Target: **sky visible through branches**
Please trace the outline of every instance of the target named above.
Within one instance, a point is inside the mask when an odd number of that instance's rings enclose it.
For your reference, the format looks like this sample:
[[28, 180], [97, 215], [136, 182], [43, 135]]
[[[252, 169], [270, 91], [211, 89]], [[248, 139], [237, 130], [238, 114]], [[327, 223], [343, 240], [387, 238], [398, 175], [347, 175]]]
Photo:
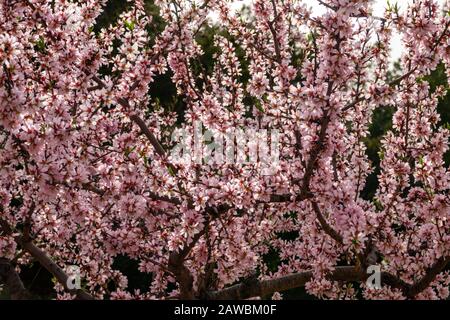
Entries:
[[[391, 62], [397, 61], [401, 56], [401, 55], [404, 50], [404, 45], [403, 47], [401, 36], [397, 34], [394, 34], [391, 44]], [[373, 11], [374, 16], [383, 16], [383, 12], [384, 13], [389, 2], [389, 0], [374, 0], [372, 5]], [[324, 6], [320, 4], [318, 0], [308, 0], [304, 1], [307, 5], [311, 7], [314, 15], [321, 15], [325, 13], [328, 9]], [[252, 4], [252, 0], [235, 0], [233, 7], [235, 10], [239, 10], [244, 6], [249, 6]], [[407, 5], [413, 2], [413, 0], [402, 0], [400, 1], [390, 0], [391, 5], [395, 5], [396, 2], [401, 11], [405, 9]], [[442, 6], [445, 2], [445, 0], [438, 0], [437, 2]], [[212, 15], [213, 20], [217, 19], [217, 15]]]

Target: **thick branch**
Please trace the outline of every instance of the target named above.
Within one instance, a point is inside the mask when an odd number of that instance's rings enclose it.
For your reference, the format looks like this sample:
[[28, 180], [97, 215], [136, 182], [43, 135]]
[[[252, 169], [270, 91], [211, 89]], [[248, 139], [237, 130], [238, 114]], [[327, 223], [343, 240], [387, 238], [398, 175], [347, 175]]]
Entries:
[[46, 253], [36, 246], [31, 242], [22, 242], [19, 238], [19, 242], [23, 249], [29, 253], [47, 270], [51, 273], [66, 290], [72, 294], [76, 295], [78, 299], [83, 300], [94, 300], [93, 296], [81, 289], [70, 290], [67, 286], [68, 281], [69, 277]]
[[206, 226], [202, 230], [202, 231], [196, 234], [193, 238], [190, 244], [185, 246], [181, 251], [175, 252], [170, 253], [169, 258], [169, 263], [168, 267], [170, 271], [174, 274], [180, 288], [180, 298], [182, 299], [191, 300], [195, 298], [195, 294], [193, 289], [193, 285], [194, 279], [190, 270], [186, 267], [184, 263], [185, 259], [195, 245], [205, 233], [207, 228]]
[[137, 115], [133, 115], [129, 118], [138, 125], [141, 130], [141, 132], [145, 135], [152, 145], [157, 153], [161, 156], [165, 156], [166, 152], [162, 146], [153, 134], [148, 128], [144, 121]]
[[[294, 274], [270, 280], [256, 280], [249, 282], [241, 283], [219, 291], [210, 292], [208, 295], [208, 299], [217, 300], [225, 300], [246, 299], [259, 296], [262, 297], [269, 295], [275, 292], [280, 292], [304, 286], [313, 276], [312, 270]], [[356, 267], [350, 266], [346, 266], [342, 267], [338, 267], [328, 275], [329, 280], [344, 281], [358, 281], [362, 279], [364, 275], [360, 273]]]
[[312, 206], [316, 214], [318, 220], [322, 228], [325, 232], [327, 234], [337, 242], [341, 244], [343, 243], [343, 239], [341, 235], [329, 225], [323, 216], [320, 209], [318, 205], [315, 201], [312, 201]]
[[408, 298], [409, 297], [413, 297], [424, 290], [429, 286], [431, 282], [433, 282], [438, 274], [444, 270], [447, 265], [450, 261], [450, 257], [442, 257], [429, 269], [428, 269], [424, 277], [412, 285], [407, 293]]
[[[72, 294], [76, 295], [78, 299], [83, 300], [94, 300], [93, 296], [81, 289], [70, 290], [67, 285], [69, 277], [46, 253], [36, 246], [30, 241], [26, 240], [22, 237], [18, 236], [14, 239], [21, 247], [38, 261], [45, 269], [51, 273], [66, 290]], [[3, 233], [10, 235], [13, 233], [13, 230], [5, 219], [0, 218], [0, 226]]]
[[[245, 282], [217, 291], [210, 292], [206, 295], [208, 299], [217, 300], [247, 299], [253, 297], [263, 297], [271, 294], [305, 286], [305, 285], [313, 276], [313, 271], [309, 270], [304, 272], [289, 275], [274, 279], [266, 280], [259, 280], [255, 279]], [[447, 265], [450, 261], [450, 257], [446, 257], [438, 260], [427, 272], [423, 278], [411, 285], [397, 277], [387, 272], [382, 272], [381, 277], [382, 284], [395, 288], [400, 289], [407, 298], [412, 298], [427, 288], [436, 277]], [[326, 276], [329, 280], [336, 281], [352, 282], [357, 281], [365, 281], [368, 275], [360, 268], [353, 266], [343, 266], [337, 268]]]

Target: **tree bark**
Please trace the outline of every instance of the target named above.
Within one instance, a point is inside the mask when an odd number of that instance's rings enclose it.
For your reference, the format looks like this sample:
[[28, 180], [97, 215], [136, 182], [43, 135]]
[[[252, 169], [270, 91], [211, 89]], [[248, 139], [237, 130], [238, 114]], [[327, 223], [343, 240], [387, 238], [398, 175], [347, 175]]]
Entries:
[[[208, 299], [217, 300], [225, 300], [246, 299], [259, 296], [262, 297], [271, 294], [275, 292], [279, 292], [304, 286], [307, 282], [311, 280], [313, 273], [312, 271], [307, 271], [298, 273], [274, 279], [266, 280], [255, 280], [248, 282], [241, 283], [219, 291], [213, 291], [208, 294]], [[330, 280], [343, 281], [358, 281], [362, 280], [364, 276], [356, 267], [350, 266], [346, 266], [342, 267], [337, 267], [334, 271], [330, 273], [328, 277]]]
[[71, 290], [67, 287], [67, 284], [69, 277], [64, 270], [59, 267], [46, 253], [36, 246], [31, 242], [20, 242], [21, 247], [32, 255], [43, 267], [53, 274], [60, 284], [70, 293], [76, 295], [77, 299], [84, 300], [93, 300], [94, 298], [93, 296], [81, 289], [77, 289]]
[[[248, 281], [220, 290], [207, 293], [206, 299], [217, 300], [233, 300], [246, 299], [254, 297], [263, 297], [274, 293], [296, 288], [303, 287], [313, 276], [313, 271], [307, 271], [267, 280], [259, 280], [255, 279]], [[442, 257], [430, 268], [422, 278], [413, 284], [408, 284], [401, 279], [389, 273], [385, 272], [381, 272], [381, 280], [382, 284], [395, 288], [400, 289], [407, 298], [412, 299], [418, 294], [428, 287], [435, 278], [447, 265], [450, 261], [450, 257]], [[327, 275], [328, 280], [349, 282], [360, 281], [365, 281], [368, 275], [362, 269], [355, 266], [344, 266], [338, 267]]]

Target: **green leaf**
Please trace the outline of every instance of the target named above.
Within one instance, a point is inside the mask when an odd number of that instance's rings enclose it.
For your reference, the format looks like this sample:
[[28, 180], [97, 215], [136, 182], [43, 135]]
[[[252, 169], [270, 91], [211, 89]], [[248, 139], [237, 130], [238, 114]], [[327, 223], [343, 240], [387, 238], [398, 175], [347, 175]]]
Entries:
[[133, 31], [135, 27], [135, 22], [133, 21], [125, 21], [125, 23], [124, 23], [126, 28], [131, 31]]
[[168, 169], [170, 175], [174, 177], [175, 175], [175, 174], [174, 170], [172, 166], [169, 166]]
[[424, 162], [424, 157], [422, 156], [420, 156], [418, 160], [419, 163], [422, 167], [424, 165], [425, 161]]
[[427, 186], [424, 188], [426, 192], [428, 195], [428, 196], [432, 197], [434, 196], [434, 192], [432, 188]]
[[380, 200], [376, 198], [374, 200], [374, 204], [377, 210], [379, 211], [383, 210], [383, 206]]
[[161, 102], [159, 98], [160, 97], [156, 97], [152, 100], [154, 100], [154, 103], [152, 105], [154, 110], [156, 111], [161, 110], [162, 107]]
[[258, 100], [255, 104], [255, 106], [260, 112], [264, 113], [265, 111], [260, 102]]
[[47, 125], [45, 124], [41, 124], [40, 127], [40, 132], [41, 134], [45, 134], [47, 127]]
[[35, 42], [36, 50], [42, 53], [44, 53], [46, 50], [46, 46], [44, 38], [41, 36], [42, 37], [38, 37], [40, 38]]
[[398, 2], [396, 2], [394, 8], [395, 13], [398, 14], [399, 13], [399, 9]]
[[54, 88], [57, 82], [55, 81], [57, 80], [52, 79], [49, 83], [49, 87], [50, 89]]
[[389, 12], [393, 12], [397, 14], [398, 14], [399, 10], [398, 2], [395, 2], [395, 3], [393, 6], [389, 0], [387, 2], [387, 6], [386, 11]]
[[124, 151], [125, 156], [127, 157], [136, 149], [135, 145], [134, 147], [127, 147]]

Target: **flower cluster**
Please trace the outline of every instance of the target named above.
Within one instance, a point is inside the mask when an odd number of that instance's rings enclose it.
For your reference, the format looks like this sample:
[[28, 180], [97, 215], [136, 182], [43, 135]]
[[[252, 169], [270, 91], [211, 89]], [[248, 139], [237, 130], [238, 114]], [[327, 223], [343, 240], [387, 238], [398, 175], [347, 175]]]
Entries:
[[[327, 12], [316, 17], [304, 2], [296, 0], [252, 1], [250, 17], [241, 17], [230, 10], [228, 0], [156, 1], [165, 29], [153, 38], [149, 30], [153, 22], [141, 0], [132, 1], [114, 24], [95, 32], [96, 19], [101, 13], [106, 1], [0, 0], [0, 256], [12, 260], [22, 249], [28, 253], [18, 258], [18, 264], [27, 264], [37, 250], [27, 250], [26, 242], [38, 247], [59, 266], [79, 265], [85, 289], [96, 298], [129, 299], [204, 298], [223, 295], [227, 286], [240, 281], [269, 281], [289, 275], [307, 274], [306, 289], [318, 297], [352, 299], [359, 293], [346, 282], [364, 279], [364, 266], [378, 264], [396, 280], [377, 291], [362, 284], [364, 298], [406, 298], [447, 299], [450, 276], [444, 270], [450, 255], [450, 172], [443, 159], [448, 149], [449, 130], [441, 127], [436, 107], [445, 90], [432, 91], [424, 78], [443, 61], [450, 76], [450, 16], [432, 0], [416, 0], [403, 12], [389, 8], [382, 18], [371, 16], [371, 1], [343, 0], [320, 0]], [[265, 174], [257, 161], [242, 165], [230, 163], [176, 163], [169, 155], [167, 138], [177, 124], [175, 114], [151, 108], [157, 101], [148, 93], [157, 75], [168, 74], [185, 108], [182, 127], [190, 133], [198, 120], [207, 128], [226, 134], [237, 129], [279, 131], [279, 161], [271, 175]], [[383, 137], [378, 190], [374, 199], [361, 197], [368, 177], [374, 169], [367, 156], [364, 141], [368, 137], [373, 111], [388, 106], [395, 108], [392, 129]], [[147, 292], [128, 292], [126, 277], [112, 266], [118, 255], [139, 261], [139, 271], [153, 274]], [[204, 51], [196, 36], [209, 22], [209, 14], [217, 13], [219, 34], [214, 39], [213, 70], [199, 70]], [[393, 32], [400, 32], [406, 49], [401, 61], [403, 75], [392, 80], [389, 70], [389, 45]], [[54, 286], [62, 300], [75, 296], [61, 283]], [[331, 276], [345, 267], [352, 268], [346, 279]], [[283, 288], [276, 287], [267, 295], [281, 300]], [[266, 260], [269, 253], [278, 256], [280, 263], [275, 267]]]

